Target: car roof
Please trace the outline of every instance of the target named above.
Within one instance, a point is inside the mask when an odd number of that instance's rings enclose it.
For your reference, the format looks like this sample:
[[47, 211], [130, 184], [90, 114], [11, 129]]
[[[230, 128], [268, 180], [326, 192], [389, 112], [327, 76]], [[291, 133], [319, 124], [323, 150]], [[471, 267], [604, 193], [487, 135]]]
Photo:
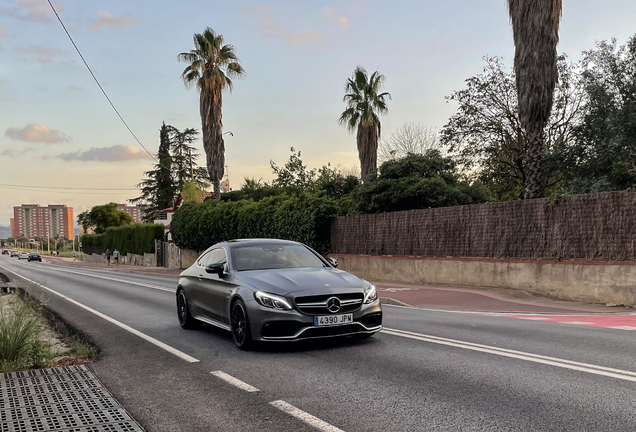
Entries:
[[228, 244], [231, 248], [248, 246], [267, 245], [272, 245], [276, 244], [285, 245], [297, 245], [301, 243], [287, 240], [276, 239], [260, 238], [256, 239], [238, 239], [230, 240], [223, 243]]

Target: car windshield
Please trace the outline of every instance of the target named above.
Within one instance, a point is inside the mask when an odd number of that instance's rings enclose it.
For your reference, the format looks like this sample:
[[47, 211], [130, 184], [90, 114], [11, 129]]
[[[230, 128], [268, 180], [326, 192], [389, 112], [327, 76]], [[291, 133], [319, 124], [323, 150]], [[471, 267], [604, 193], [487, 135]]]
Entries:
[[323, 261], [308, 249], [301, 245], [275, 245], [257, 245], [237, 247], [233, 248], [234, 267], [239, 271], [273, 269], [317, 267], [326, 267]]

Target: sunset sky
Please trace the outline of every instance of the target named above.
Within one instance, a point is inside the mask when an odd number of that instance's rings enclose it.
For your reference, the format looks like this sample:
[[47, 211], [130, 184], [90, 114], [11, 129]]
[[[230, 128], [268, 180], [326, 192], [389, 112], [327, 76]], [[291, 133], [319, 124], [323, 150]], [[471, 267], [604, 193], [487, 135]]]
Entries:
[[[463, 80], [482, 71], [484, 55], [501, 56], [510, 68], [514, 51], [505, 0], [413, 0], [221, 2], [196, 0], [170, 1], [157, 0], [105, 1], [55, 0], [54, 5], [107, 93], [138, 137], [151, 152], [158, 150], [158, 131], [163, 121], [179, 128], [200, 127], [197, 90], [185, 88], [179, 76], [186, 65], [176, 61], [177, 54], [193, 48], [192, 35], [208, 26], [224, 35], [226, 42], [234, 45], [247, 74], [224, 99], [224, 126], [235, 134], [226, 138], [226, 158], [232, 188], [239, 188], [244, 177], [271, 180], [270, 159], [284, 164], [291, 146], [302, 152], [303, 160], [312, 168], [330, 162], [348, 169], [358, 164], [355, 137], [338, 124], [345, 81], [358, 64], [386, 75], [386, 89], [394, 97], [382, 122], [384, 135], [407, 122], [419, 122], [439, 130], [457, 107], [443, 98], [463, 86]], [[133, 139], [96, 86], [45, 0], [0, 0], [0, 224], [8, 225], [13, 206], [25, 203], [64, 204], [74, 207], [76, 214], [94, 205], [114, 201], [122, 202], [137, 195], [135, 188], [153, 162]], [[589, 0], [565, 1], [558, 49], [575, 61], [597, 41], [616, 37], [621, 44], [636, 32], [636, 4], [633, 0], [595, 1]], [[36, 189], [42, 186], [68, 188], [113, 188], [111, 192], [65, 189]], [[24, 190], [9, 185], [31, 186]]]

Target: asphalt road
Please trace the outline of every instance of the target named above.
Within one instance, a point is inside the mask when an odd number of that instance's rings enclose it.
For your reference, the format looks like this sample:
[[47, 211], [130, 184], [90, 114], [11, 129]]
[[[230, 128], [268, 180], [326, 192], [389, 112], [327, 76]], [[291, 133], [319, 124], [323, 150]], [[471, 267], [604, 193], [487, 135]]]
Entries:
[[[102, 350], [99, 361], [89, 366], [129, 412], [149, 431], [346, 431], [504, 431], [511, 430], [632, 431], [636, 429], [636, 332], [511, 318], [384, 306], [386, 331], [365, 342], [346, 339], [290, 344], [266, 345], [253, 352], [242, 352], [234, 347], [230, 334], [207, 326], [197, 331], [183, 331], [177, 323], [174, 293], [176, 279], [55, 266], [0, 257], [0, 271], [17, 281], [16, 273], [41, 286], [25, 283], [29, 291], [43, 299], [48, 306], [91, 337]], [[241, 381], [232, 385], [224, 380], [228, 375]]]

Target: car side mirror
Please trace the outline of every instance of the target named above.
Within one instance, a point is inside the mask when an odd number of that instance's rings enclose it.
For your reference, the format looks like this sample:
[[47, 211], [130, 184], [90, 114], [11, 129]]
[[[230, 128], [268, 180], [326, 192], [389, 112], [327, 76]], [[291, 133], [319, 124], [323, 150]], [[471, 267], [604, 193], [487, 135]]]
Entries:
[[205, 267], [205, 271], [208, 273], [214, 274], [218, 274], [219, 277], [223, 276], [225, 268], [225, 263], [213, 263], [211, 264], [210, 264]]
[[336, 258], [328, 257], [327, 256], [327, 260], [331, 265], [332, 267], [337, 268], [338, 268], [338, 262]]

